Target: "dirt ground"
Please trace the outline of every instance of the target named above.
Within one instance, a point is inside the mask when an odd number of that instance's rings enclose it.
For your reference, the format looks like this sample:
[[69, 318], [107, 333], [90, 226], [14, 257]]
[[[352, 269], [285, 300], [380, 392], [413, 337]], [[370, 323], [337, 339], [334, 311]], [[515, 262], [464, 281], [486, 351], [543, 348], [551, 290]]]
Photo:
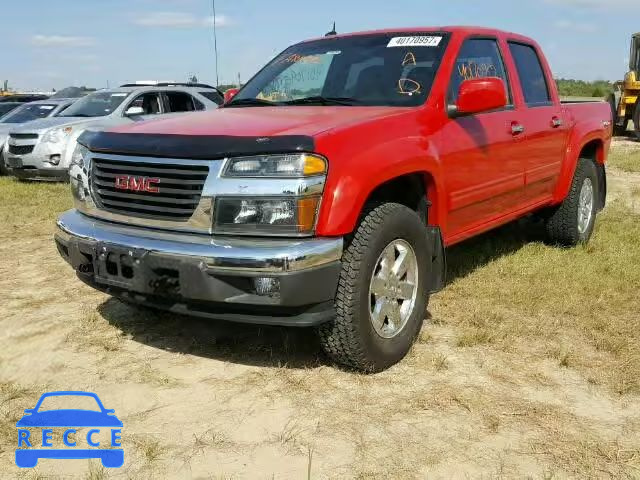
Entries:
[[[293, 479], [305, 478], [640, 478], [640, 255], [640, 160], [637, 168], [609, 168], [610, 200], [591, 245], [567, 251], [540, 243], [539, 225], [520, 221], [449, 250], [450, 276], [447, 289], [431, 299], [427, 321], [416, 346], [401, 364], [379, 375], [361, 375], [335, 368], [321, 355], [312, 331], [228, 324], [137, 310], [84, 286], [57, 254], [51, 237], [55, 214], [69, 206], [67, 187], [23, 184], [4, 179], [0, 221], [0, 475], [4, 478], [112, 478]], [[124, 468], [107, 470], [91, 460], [41, 460], [33, 471], [15, 467], [16, 421], [46, 390], [93, 390], [123, 422]], [[616, 140], [613, 149], [619, 159], [640, 152], [640, 143]]]

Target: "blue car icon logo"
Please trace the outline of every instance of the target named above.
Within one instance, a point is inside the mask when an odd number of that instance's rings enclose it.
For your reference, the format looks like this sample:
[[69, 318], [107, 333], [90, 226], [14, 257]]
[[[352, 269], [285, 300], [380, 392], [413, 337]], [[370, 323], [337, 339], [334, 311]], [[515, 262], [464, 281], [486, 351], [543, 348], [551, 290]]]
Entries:
[[[15, 424], [18, 428], [18, 445], [15, 456], [17, 467], [34, 468], [40, 458], [53, 459], [100, 459], [104, 467], [111, 468], [121, 467], [124, 462], [124, 453], [120, 443], [122, 423], [114, 414], [114, 410], [106, 409], [99, 398], [95, 393], [76, 391], [60, 391], [46, 393], [41, 396], [34, 408], [25, 410], [25, 415]], [[41, 408], [44, 401], [52, 397], [78, 397], [82, 400], [93, 399], [98, 407], [94, 410], [76, 409], [64, 409], [46, 410]], [[53, 448], [53, 437], [54, 429], [63, 442], [65, 448]], [[89, 430], [81, 440], [77, 429]], [[92, 448], [75, 447], [86, 439], [87, 446]], [[104, 431], [110, 430], [107, 443], [104, 439]]]

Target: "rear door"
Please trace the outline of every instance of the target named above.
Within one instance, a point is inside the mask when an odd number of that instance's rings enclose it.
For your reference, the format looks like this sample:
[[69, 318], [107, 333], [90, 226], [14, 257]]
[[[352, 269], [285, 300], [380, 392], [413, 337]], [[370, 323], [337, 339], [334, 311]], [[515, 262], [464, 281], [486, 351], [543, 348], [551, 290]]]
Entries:
[[533, 204], [547, 200], [552, 194], [558, 180], [568, 137], [569, 127], [563, 116], [563, 112], [555, 90], [549, 84], [551, 78], [539, 52], [535, 46], [509, 40], [508, 45], [517, 73], [526, 109], [522, 118], [524, 129], [524, 139], [527, 149], [527, 157], [525, 165], [525, 200], [527, 204]]
[[519, 129], [521, 113], [514, 105], [511, 79], [505, 66], [503, 52], [496, 38], [479, 38], [471, 37], [464, 42], [458, 54], [449, 85], [448, 105], [456, 104], [458, 90], [463, 81], [483, 77], [497, 77], [503, 80], [507, 89], [507, 105], [504, 109], [456, 118], [448, 120], [443, 128], [440, 148], [443, 155], [444, 175], [447, 190], [449, 194], [446, 233], [449, 237], [463, 236], [476, 229], [480, 230], [504, 216], [518, 209], [522, 202], [524, 186], [524, 159], [522, 150], [518, 148], [520, 137]]
[[203, 109], [204, 107], [202, 104], [189, 94], [185, 92], [175, 91], [165, 91], [163, 95], [165, 103], [165, 112], [169, 113], [190, 112]]

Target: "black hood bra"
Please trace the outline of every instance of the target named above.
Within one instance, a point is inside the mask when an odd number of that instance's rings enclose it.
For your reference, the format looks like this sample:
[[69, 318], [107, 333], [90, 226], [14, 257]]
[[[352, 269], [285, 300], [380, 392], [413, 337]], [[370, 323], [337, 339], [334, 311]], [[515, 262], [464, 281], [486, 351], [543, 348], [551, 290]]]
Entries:
[[79, 137], [78, 142], [93, 152], [140, 156], [208, 160], [224, 158], [230, 156], [239, 156], [278, 153], [313, 152], [315, 145], [313, 137], [300, 135], [289, 135], [260, 137], [252, 136], [204, 135], [154, 134], [101, 132], [86, 131]]

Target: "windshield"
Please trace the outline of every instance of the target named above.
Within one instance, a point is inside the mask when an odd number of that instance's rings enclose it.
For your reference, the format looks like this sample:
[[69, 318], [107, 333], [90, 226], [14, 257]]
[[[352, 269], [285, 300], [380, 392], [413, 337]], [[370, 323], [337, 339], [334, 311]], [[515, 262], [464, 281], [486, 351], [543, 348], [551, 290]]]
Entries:
[[[248, 83], [227, 106], [238, 106], [273, 102], [279, 105], [293, 104], [314, 105], [314, 97], [318, 104], [326, 104], [329, 98], [341, 105], [416, 106], [424, 103], [432, 86], [446, 42], [446, 34], [438, 33], [391, 33], [330, 38], [294, 45], [286, 50], [272, 61], [252, 79]], [[307, 98], [310, 102], [300, 101]]]
[[39, 406], [37, 411], [39, 412], [55, 410], [65, 410], [72, 409], [94, 411], [101, 411], [101, 409], [94, 397], [82, 395], [52, 395], [44, 398]]
[[630, 69], [633, 71], [640, 72], [640, 35], [632, 38], [632, 43], [630, 59]]
[[0, 123], [22, 123], [50, 116], [57, 106], [56, 104], [36, 104], [32, 105], [28, 104], [24, 104], [7, 115], [0, 120]]
[[100, 117], [108, 115], [114, 111], [130, 94], [126, 92], [112, 92], [105, 91], [93, 93], [79, 100], [58, 116], [65, 117]]
[[1, 117], [9, 112], [10, 112], [19, 106], [20, 106], [20, 104], [12, 103], [1, 103], [0, 101], [0, 117]]

